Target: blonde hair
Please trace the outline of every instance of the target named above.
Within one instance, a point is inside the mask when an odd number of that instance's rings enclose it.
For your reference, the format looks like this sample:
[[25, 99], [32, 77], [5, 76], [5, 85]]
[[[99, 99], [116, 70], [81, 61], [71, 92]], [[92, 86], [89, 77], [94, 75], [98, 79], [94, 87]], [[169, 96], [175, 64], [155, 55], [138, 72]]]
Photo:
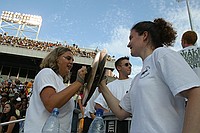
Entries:
[[60, 56], [66, 52], [70, 51], [71, 52], [72, 52], [69, 48], [61, 46], [56, 48], [48, 54], [42, 61], [40, 65], [41, 70], [43, 68], [51, 68], [54, 72], [58, 74], [59, 72], [59, 68], [57, 64], [57, 60], [59, 56]]

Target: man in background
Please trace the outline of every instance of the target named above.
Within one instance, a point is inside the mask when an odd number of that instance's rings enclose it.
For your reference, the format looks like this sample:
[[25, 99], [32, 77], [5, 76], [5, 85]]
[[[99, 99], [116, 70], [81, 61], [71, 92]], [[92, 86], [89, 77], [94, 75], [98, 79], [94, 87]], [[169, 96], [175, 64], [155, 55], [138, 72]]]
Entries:
[[[129, 60], [129, 59], [130, 58], [125, 56], [118, 59], [115, 63], [115, 67], [119, 74], [119, 78], [118, 78], [111, 82], [107, 84], [107, 85], [111, 92], [117, 99], [121, 100], [128, 91], [129, 91], [132, 79], [128, 77], [131, 73], [131, 68], [132, 66]], [[117, 120], [117, 124], [118, 126], [114, 128], [109, 128], [112, 127], [113, 127], [114, 118], [113, 121], [108, 122], [107, 129], [106, 127], [107, 132], [112, 131], [116, 129], [116, 131], [121, 133], [121, 132], [125, 133], [129, 131], [129, 121], [125, 120], [121, 121]], [[100, 108], [104, 110], [104, 113], [105, 117], [107, 112], [107, 118], [110, 116], [108, 115], [112, 115], [112, 113], [104, 98], [102, 94], [100, 94], [94, 102], [96, 103], [95, 108], [96, 109]], [[106, 118], [106, 117], [104, 118], [105, 120]], [[109, 113], [110, 111], [111, 113]]]
[[179, 51], [180, 53], [188, 63], [190, 66], [198, 76], [199, 78], [200, 76], [200, 47], [198, 46], [197, 46], [196, 42], [198, 38], [198, 37], [195, 31], [187, 31], [183, 33], [181, 41], [181, 46], [182, 44], [183, 49]]
[[[115, 63], [115, 67], [119, 74], [119, 78], [111, 82], [107, 85], [114, 96], [121, 100], [121, 99], [128, 91], [129, 90], [132, 79], [128, 77], [131, 73], [131, 68], [132, 66], [130, 62], [129, 61], [129, 57], [126, 57], [126, 56], [118, 59]], [[95, 106], [96, 109], [99, 108], [103, 109], [105, 113], [106, 112], [109, 112], [110, 110], [102, 94], [100, 94], [95, 101], [96, 105]]]

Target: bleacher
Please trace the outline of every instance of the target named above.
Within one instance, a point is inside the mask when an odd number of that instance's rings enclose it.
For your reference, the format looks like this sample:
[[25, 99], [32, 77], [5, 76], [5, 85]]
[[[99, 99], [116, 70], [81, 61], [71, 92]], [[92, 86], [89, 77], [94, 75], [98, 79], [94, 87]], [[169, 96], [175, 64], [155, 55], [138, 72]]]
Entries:
[[[63, 46], [63, 44], [57, 42], [55, 43], [43, 41], [38, 41], [25, 38], [27, 37], [22, 38], [11, 36], [10, 36], [5, 33], [6, 34], [0, 34], [0, 56], [1, 60], [0, 65], [0, 75], [7, 76], [7, 77], [12, 76], [24, 78], [25, 80], [32, 79], [33, 79], [36, 74], [40, 70], [39, 65], [41, 61], [50, 51], [56, 47], [61, 46]], [[65, 47], [67, 47], [73, 51], [74, 56], [75, 60], [74, 65], [72, 69], [72, 76], [70, 82], [73, 82], [75, 78], [77, 70], [83, 65], [90, 66], [92, 63], [94, 57], [99, 50], [95, 49], [96, 50], [79, 48], [77, 44], [73, 44], [71, 45], [65, 45]], [[106, 65], [105, 63], [105, 68], [112, 70], [110, 71], [114, 70], [114, 61], [116, 60], [109, 55], [107, 57]]]

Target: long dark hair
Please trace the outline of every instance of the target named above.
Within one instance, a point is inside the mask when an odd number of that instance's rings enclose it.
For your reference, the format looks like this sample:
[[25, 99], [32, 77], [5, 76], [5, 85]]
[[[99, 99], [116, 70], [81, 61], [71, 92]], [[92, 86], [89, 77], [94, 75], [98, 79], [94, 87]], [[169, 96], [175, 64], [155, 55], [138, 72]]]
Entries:
[[10, 106], [11, 109], [10, 110], [8, 113], [3, 113], [1, 118], [1, 122], [8, 122], [9, 121], [11, 116], [15, 116], [18, 120], [18, 117], [16, 113], [16, 110], [14, 106], [11, 102], [7, 102], [7, 103], [6, 102], [4, 106], [7, 104]]
[[[13, 116], [17, 118], [15, 119], [18, 119], [18, 117], [16, 113], [16, 110], [14, 106], [11, 102], [8, 102], [4, 105], [9, 104], [11, 108], [9, 112], [7, 113], [3, 113], [1, 119], [2, 124], [3, 122], [7, 122], [11, 120], [9, 119]], [[12, 131], [12, 133], [19, 133], [19, 124], [20, 123], [16, 122], [14, 127]], [[4, 125], [3, 127], [2, 125], [2, 132], [4, 132], [2, 133], [7, 132], [8, 128], [8, 125]]]
[[157, 18], [159, 19], [155, 19], [153, 22], [149, 21], [143, 21], [138, 23], [131, 28], [131, 31], [134, 30], [140, 35], [141, 35], [146, 31], [150, 34], [152, 43], [153, 44], [155, 48], [166, 46], [173, 46], [173, 42], [174, 43], [177, 36], [177, 33], [173, 28], [171, 23], [167, 22], [162, 18]]

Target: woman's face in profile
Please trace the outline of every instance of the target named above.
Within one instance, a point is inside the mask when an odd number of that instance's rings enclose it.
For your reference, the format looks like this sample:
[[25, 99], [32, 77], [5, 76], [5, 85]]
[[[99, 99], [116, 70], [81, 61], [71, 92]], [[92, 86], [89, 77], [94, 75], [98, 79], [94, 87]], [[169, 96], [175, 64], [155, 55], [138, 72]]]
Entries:
[[59, 74], [63, 77], [64, 77], [70, 74], [70, 70], [71, 70], [73, 66], [73, 62], [74, 60], [72, 52], [68, 51], [66, 52], [60, 56], [59, 57], [57, 62], [58, 64], [59, 70]]
[[3, 113], [7, 113], [10, 112], [11, 108], [9, 104], [5, 104], [4, 108]]

